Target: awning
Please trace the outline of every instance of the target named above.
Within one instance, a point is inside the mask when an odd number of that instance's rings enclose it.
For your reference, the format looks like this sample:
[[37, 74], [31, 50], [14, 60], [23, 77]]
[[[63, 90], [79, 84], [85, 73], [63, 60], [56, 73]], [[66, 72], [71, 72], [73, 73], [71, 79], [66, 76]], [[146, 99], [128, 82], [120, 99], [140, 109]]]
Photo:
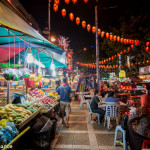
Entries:
[[[37, 53], [39, 52], [35, 49], [32, 49], [32, 53], [34, 58], [38, 61], [45, 65], [45, 68], [50, 68], [52, 62], [52, 58], [47, 56], [46, 54], [42, 53]], [[27, 52], [28, 50], [26, 49], [20, 53], [21, 64], [25, 64], [23, 63], [27, 64], [25, 63], [26, 61]], [[60, 62], [54, 59], [53, 58], [53, 62], [56, 68], [57, 67], [67, 67], [67, 66]], [[15, 63], [17, 63], [19, 60], [19, 55], [16, 55], [15, 59]], [[14, 63], [14, 59], [13, 57], [10, 61], [11, 65], [12, 64]], [[34, 66], [33, 62], [31, 65]]]
[[[0, 25], [1, 23], [0, 32], [0, 44], [9, 43], [9, 39], [11, 43], [12, 42], [18, 42], [22, 39], [28, 41], [35, 42], [33, 43], [43, 44], [43, 43], [48, 46], [52, 47], [52, 48], [60, 50], [61, 49], [57, 46], [51, 43], [41, 35], [27, 23], [10, 9], [1, 2], [0, 3]], [[14, 37], [14, 35], [16, 35], [19, 37]], [[8, 31], [7, 27], [8, 29], [9, 27], [9, 33]]]
[[[7, 62], [9, 59], [9, 54], [11, 59], [12, 58], [13, 58], [15, 53], [15, 57], [17, 54], [18, 56], [20, 51], [21, 52], [28, 48], [30, 45], [33, 54], [36, 59], [38, 58], [39, 59], [38, 57], [40, 57], [40, 59], [44, 61], [45, 58], [47, 62], [49, 62], [48, 60], [49, 58], [49, 60], [53, 58], [53, 60], [54, 60], [60, 63], [61, 65], [58, 66], [68, 67], [66, 65], [66, 52], [62, 50], [56, 50], [47, 46], [43, 46], [39, 44], [31, 43], [30, 44], [26, 42], [18, 42], [16, 43], [6, 44], [0, 45], [0, 62]], [[26, 57], [27, 55], [27, 51], [26, 54], [22, 57]], [[49, 64], [49, 63], [46, 65], [47, 67]], [[22, 55], [22, 52], [21, 54]]]

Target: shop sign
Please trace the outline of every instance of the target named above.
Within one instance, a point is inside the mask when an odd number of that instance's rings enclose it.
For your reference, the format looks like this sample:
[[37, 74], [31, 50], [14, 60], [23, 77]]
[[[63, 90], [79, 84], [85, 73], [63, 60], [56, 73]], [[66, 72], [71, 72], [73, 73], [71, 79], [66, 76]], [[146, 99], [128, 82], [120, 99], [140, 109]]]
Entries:
[[122, 69], [119, 73], [119, 81], [124, 82], [126, 77], [126, 72], [123, 70]]
[[129, 69], [130, 67], [130, 56], [127, 56], [127, 65]]
[[122, 69], [119, 73], [119, 78], [124, 77], [122, 78], [126, 78], [126, 72], [123, 70]]
[[150, 66], [145, 66], [147, 67], [140, 67], [139, 70], [139, 74], [149, 74], [150, 72]]
[[112, 78], [116, 77], [115, 72], [113, 72], [109, 74], [109, 77]]

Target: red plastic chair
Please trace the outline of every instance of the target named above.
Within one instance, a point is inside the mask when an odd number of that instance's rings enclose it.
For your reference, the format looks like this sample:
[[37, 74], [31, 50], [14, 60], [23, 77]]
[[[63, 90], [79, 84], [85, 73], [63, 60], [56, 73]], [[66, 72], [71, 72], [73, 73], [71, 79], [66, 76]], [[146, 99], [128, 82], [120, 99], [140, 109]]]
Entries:
[[144, 149], [147, 148], [145, 149], [149, 148], [150, 142], [150, 140], [144, 140], [143, 142], [142, 149]]

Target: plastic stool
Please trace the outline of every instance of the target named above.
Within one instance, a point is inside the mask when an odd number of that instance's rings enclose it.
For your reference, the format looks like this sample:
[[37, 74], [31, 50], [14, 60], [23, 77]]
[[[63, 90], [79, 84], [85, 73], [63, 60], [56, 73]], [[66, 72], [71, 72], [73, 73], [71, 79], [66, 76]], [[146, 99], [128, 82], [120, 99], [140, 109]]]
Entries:
[[149, 144], [150, 146], [150, 140], [144, 140], [143, 142], [142, 149], [145, 149], [146, 148], [147, 150], [148, 146]]
[[[126, 135], [126, 131], [121, 128], [121, 125], [117, 126], [116, 125], [115, 133], [114, 146], [116, 146], [116, 143], [123, 145], [123, 150], [127, 150], [126, 145], [126, 137], [125, 139]], [[122, 137], [123, 135], [122, 140], [123, 138], [123, 143], [119, 141], [117, 141], [117, 135], [118, 131], [121, 131], [122, 133]]]

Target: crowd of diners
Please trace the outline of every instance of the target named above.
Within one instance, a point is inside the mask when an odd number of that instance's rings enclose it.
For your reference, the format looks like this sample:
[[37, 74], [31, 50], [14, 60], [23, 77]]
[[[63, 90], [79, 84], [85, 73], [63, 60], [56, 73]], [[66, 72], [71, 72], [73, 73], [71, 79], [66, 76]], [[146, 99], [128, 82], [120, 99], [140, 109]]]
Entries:
[[[136, 134], [150, 140], [150, 96], [147, 94], [140, 92], [141, 95], [136, 95], [134, 91], [135, 91], [136, 84], [134, 83], [132, 83], [132, 87], [131, 91], [121, 89], [119, 84], [113, 84], [113, 86], [109, 86], [109, 84], [108, 83], [104, 83], [103, 86], [102, 84], [99, 92], [97, 89], [88, 88], [90, 93], [94, 92], [94, 96], [92, 97], [90, 105], [91, 107], [92, 112], [97, 113], [99, 114], [100, 122], [103, 122], [105, 114], [105, 109], [99, 107], [102, 103], [102, 99], [105, 104], [120, 104], [120, 100], [121, 101], [126, 104], [126, 108], [125, 109], [120, 107], [120, 124], [124, 114], [128, 115], [128, 123], [132, 129], [131, 130], [134, 130]], [[139, 137], [133, 136], [135, 138], [133, 138], [128, 134], [130, 137], [130, 144], [131, 142], [133, 146], [132, 149], [136, 144], [137, 150], [142, 145], [137, 146], [136, 143], [138, 140]], [[111, 123], [110, 124], [110, 129], [116, 127], [117, 126]], [[95, 120], [98, 124], [98, 119], [97, 115], [94, 119], [94, 122]], [[131, 139], [133, 141], [135, 141], [132, 143], [131, 141]], [[128, 130], [130, 130], [131, 129], [129, 127]], [[137, 105], [132, 105], [132, 104], [136, 104]], [[131, 135], [131, 132], [127, 132], [130, 133]], [[135, 143], [134, 145], [133, 143], [136, 142]]]

